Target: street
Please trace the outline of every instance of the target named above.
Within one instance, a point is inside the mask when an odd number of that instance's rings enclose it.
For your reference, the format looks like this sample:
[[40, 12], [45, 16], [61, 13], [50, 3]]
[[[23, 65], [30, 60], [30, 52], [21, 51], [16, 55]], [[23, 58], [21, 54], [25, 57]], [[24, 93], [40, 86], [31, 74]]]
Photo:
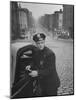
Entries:
[[62, 39], [56, 40], [50, 39], [48, 36], [46, 40], [46, 45], [51, 49], [53, 50], [56, 55], [56, 67], [60, 80], [61, 84], [58, 90], [58, 95], [64, 95], [73, 94], [73, 80], [74, 82], [73, 77], [73, 73], [74, 75], [73, 70], [73, 41], [71, 40], [67, 40], [63, 39], [62, 41]]

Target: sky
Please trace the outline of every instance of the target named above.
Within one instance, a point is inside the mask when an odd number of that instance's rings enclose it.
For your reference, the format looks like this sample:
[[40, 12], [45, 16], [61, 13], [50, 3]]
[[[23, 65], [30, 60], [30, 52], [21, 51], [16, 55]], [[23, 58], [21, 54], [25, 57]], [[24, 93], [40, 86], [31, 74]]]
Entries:
[[21, 7], [24, 8], [28, 8], [29, 10], [30, 11], [31, 11], [34, 18], [37, 19], [41, 16], [43, 16], [45, 14], [52, 14], [56, 11], [60, 11], [58, 10], [63, 9], [62, 5], [57, 5], [59, 4], [55, 5], [57, 4], [45, 4], [31, 3], [26, 3], [22, 2], [24, 3], [20, 2]]

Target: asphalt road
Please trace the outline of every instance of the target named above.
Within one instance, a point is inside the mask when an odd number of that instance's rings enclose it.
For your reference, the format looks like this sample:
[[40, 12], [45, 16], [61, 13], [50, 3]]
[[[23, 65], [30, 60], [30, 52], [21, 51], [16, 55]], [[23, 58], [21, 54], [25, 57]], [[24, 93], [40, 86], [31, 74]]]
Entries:
[[48, 37], [47, 37], [46, 41], [46, 45], [51, 49], [53, 50], [56, 55], [56, 67], [60, 80], [61, 84], [58, 90], [58, 95], [66, 95], [73, 94], [74, 93], [73, 86], [73, 77], [74, 79], [73, 74], [74, 74], [73, 69], [74, 69], [73, 62], [73, 41], [71, 40], [60, 39], [58, 40], [53, 40]]

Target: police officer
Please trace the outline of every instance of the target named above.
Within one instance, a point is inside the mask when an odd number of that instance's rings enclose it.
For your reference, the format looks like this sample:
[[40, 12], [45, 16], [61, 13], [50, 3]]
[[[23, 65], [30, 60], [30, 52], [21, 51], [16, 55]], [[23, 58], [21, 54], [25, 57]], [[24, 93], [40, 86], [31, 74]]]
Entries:
[[[56, 70], [56, 64], [55, 66], [56, 58], [54, 52], [47, 47], [46, 48], [45, 43], [46, 35], [42, 33], [38, 33], [33, 36], [33, 40], [34, 40], [36, 45], [35, 46], [33, 45], [29, 45], [22, 48], [18, 51], [17, 56], [18, 61], [17, 61], [18, 63], [16, 64], [18, 64], [16, 68], [15, 83], [16, 83], [20, 80], [21, 72], [22, 71], [28, 70], [29, 71], [28, 76], [30, 76], [31, 79], [32, 77], [32, 79], [28, 85], [22, 89], [23, 84], [21, 87], [22, 90], [20, 92], [20, 88], [16, 96], [11, 97], [13, 98], [26, 97], [31, 97], [35, 96], [33, 97], [42, 96], [56, 96], [57, 94], [57, 90], [60, 85], [60, 81]], [[32, 58], [31, 62], [33, 63], [32, 66], [32, 68], [30, 65], [26, 66], [26, 69], [24, 66], [23, 68], [19, 59], [21, 58], [23, 53], [29, 50], [32, 50], [32, 55], [29, 55], [33, 57]], [[21, 84], [25, 82], [24, 80], [22, 83], [21, 81]], [[19, 85], [20, 87], [20, 82]], [[18, 87], [17, 85], [16, 88]], [[22, 63], [23, 65], [23, 62]]]
[[39, 96], [56, 96], [57, 94], [58, 87], [60, 86], [60, 82], [56, 69], [56, 64], [55, 66], [56, 60], [56, 58], [54, 52], [47, 47], [45, 45], [45, 41], [46, 35], [42, 33], [37, 33], [39, 34], [35, 34], [33, 37], [34, 42], [35, 41], [36, 46], [38, 49], [34, 56], [34, 68], [29, 74], [31, 77], [36, 78], [34, 77], [38, 78], [38, 83], [40, 87], [41, 91], [41, 95]]

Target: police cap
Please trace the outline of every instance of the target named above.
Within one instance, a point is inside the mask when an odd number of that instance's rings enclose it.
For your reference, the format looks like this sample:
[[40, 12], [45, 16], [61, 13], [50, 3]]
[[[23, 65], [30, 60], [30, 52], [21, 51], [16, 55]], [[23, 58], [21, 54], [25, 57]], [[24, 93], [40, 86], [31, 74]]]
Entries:
[[33, 36], [33, 40], [36, 42], [43, 40], [45, 40], [46, 37], [44, 33], [38, 33]]

